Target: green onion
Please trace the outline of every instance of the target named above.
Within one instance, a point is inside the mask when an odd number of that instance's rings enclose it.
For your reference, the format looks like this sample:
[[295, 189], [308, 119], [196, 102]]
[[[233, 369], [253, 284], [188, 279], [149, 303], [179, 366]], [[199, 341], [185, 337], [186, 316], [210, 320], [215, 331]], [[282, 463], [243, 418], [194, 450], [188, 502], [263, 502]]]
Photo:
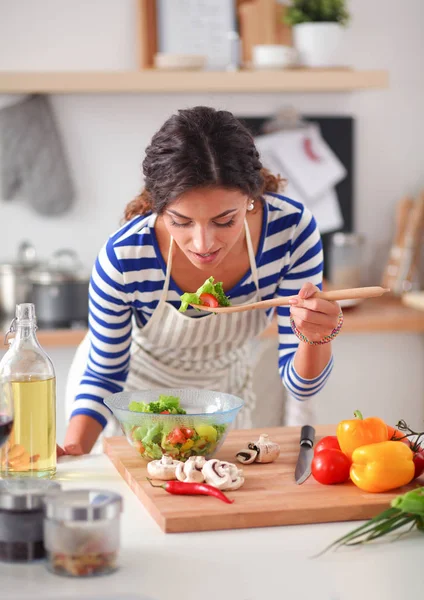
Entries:
[[368, 521], [364, 524], [356, 528], [349, 533], [336, 540], [316, 556], [320, 556], [332, 548], [335, 549], [341, 546], [357, 545], [369, 542], [407, 526], [410, 526], [404, 531], [400, 535], [408, 533], [414, 529], [424, 532], [424, 487], [420, 487], [397, 497], [391, 501], [391, 507], [381, 513]]

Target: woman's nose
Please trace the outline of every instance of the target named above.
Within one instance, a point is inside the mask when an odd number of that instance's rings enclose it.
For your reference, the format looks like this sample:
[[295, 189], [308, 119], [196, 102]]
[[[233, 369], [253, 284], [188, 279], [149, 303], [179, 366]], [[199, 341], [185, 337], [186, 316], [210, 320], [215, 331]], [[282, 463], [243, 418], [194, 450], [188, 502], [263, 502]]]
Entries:
[[209, 232], [207, 228], [203, 228], [199, 227], [194, 230], [193, 237], [193, 247], [194, 251], [200, 254], [203, 254], [208, 252], [212, 249], [214, 241], [212, 232]]

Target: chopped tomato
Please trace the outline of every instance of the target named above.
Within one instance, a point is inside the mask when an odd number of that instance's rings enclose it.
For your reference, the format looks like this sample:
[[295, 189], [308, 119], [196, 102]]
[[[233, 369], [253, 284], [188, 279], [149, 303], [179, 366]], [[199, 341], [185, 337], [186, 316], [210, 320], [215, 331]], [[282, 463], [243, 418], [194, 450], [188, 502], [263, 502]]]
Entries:
[[176, 428], [170, 432], [167, 437], [167, 441], [171, 444], [184, 444], [186, 440], [186, 438], [184, 434], [180, 428]]
[[204, 293], [200, 295], [200, 299], [202, 304], [208, 306], [212, 308], [215, 308], [219, 306], [218, 300], [211, 294], [208, 293]]
[[186, 438], [188, 439], [194, 436], [194, 430], [189, 428], [184, 427], [180, 427], [181, 431]]
[[143, 454], [145, 451], [145, 449], [142, 443], [141, 442], [136, 440], [133, 444], [136, 449], [137, 449], [140, 454]]
[[160, 414], [169, 414], [171, 413], [167, 410], [164, 410], [163, 412], [162, 410]]

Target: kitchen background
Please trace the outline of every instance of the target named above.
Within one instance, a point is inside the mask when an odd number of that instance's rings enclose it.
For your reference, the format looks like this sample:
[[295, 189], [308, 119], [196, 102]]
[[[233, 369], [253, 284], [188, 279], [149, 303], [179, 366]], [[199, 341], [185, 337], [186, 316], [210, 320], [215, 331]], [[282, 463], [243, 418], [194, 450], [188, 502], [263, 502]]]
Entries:
[[[66, 212], [51, 217], [37, 213], [24, 195], [8, 200], [0, 197], [0, 263], [15, 258], [20, 242], [29, 239], [41, 259], [64, 247], [76, 250], [87, 273], [107, 236], [119, 226], [125, 204], [142, 188], [141, 165], [144, 149], [155, 131], [171, 113], [180, 108], [201, 104], [227, 109], [242, 117], [274, 116], [283, 106], [292, 105], [299, 114], [354, 117], [354, 230], [366, 237], [362, 283], [379, 286], [394, 232], [395, 204], [407, 194], [416, 197], [424, 187], [424, 161], [421, 142], [424, 138], [424, 81], [422, 75], [424, 5], [421, 0], [372, 0], [352, 0], [347, 4], [352, 16], [338, 60], [341, 65], [360, 70], [386, 70], [390, 76], [388, 88], [342, 92], [270, 93], [261, 91], [237, 93], [68, 93], [51, 95], [50, 98], [75, 188], [75, 200]], [[383, 417], [394, 425], [401, 417], [420, 428], [424, 419], [424, 326], [407, 332], [394, 323], [384, 331], [344, 332], [334, 343], [336, 364], [328, 385], [301, 413], [297, 402], [285, 397], [276, 370], [276, 337], [262, 338], [255, 349], [258, 364], [255, 373], [255, 385], [265, 404], [270, 397], [270, 406], [256, 417], [259, 425], [281, 422], [296, 424], [308, 419], [321, 423], [335, 423], [356, 409]], [[131, 71], [139, 69], [137, 0], [0, 0], [0, 71]], [[65, 429], [64, 397], [67, 374], [76, 346], [60, 347], [46, 346], [57, 372], [58, 441], [62, 442]], [[17, 101], [19, 97], [0, 93], [0, 108]]]

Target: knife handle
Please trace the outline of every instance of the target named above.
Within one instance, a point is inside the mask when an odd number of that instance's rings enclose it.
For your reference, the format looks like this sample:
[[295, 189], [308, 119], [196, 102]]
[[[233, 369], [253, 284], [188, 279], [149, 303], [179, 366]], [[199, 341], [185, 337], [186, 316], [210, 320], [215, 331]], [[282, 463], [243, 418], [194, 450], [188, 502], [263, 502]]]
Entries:
[[300, 440], [300, 445], [306, 445], [310, 447], [313, 447], [315, 435], [315, 431], [313, 427], [309, 425], [304, 425], [303, 427], [302, 425]]

